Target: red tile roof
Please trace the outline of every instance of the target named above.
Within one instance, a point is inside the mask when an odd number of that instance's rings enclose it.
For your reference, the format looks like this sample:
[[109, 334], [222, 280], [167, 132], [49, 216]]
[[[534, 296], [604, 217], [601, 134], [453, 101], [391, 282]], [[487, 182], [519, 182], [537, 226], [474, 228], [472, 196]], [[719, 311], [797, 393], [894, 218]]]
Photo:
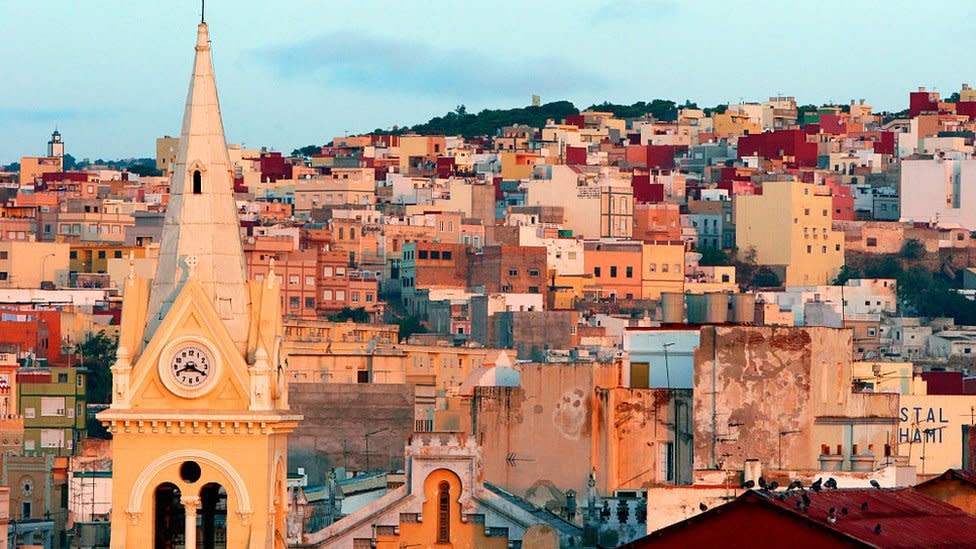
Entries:
[[[958, 508], [909, 488], [895, 489], [869, 489], [830, 489], [817, 492], [807, 491], [811, 502], [805, 510], [800, 509], [801, 495], [797, 492], [782, 499], [771, 493], [759, 491], [750, 492], [777, 506], [802, 516], [827, 528], [833, 529], [871, 545], [888, 548], [931, 547], [976, 547], [976, 519]], [[836, 521], [832, 524], [829, 519], [831, 507], [835, 510]], [[879, 525], [881, 533], [874, 533]]]

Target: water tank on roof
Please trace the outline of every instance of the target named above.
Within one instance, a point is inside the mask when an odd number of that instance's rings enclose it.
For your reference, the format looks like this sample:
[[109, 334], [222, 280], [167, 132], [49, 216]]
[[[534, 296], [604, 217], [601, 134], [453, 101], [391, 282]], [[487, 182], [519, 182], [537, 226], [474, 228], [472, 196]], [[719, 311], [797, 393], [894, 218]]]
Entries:
[[687, 322], [693, 324], [700, 324], [705, 322], [706, 313], [705, 312], [705, 296], [702, 294], [689, 294], [685, 295], [687, 307]]
[[705, 323], [725, 323], [728, 321], [729, 309], [729, 294], [723, 292], [705, 293]]
[[755, 320], [755, 308], [756, 298], [755, 294], [749, 293], [740, 293], [732, 295], [732, 322], [740, 324], [747, 323], [753, 323]]
[[662, 323], [680, 323], [684, 322], [684, 294], [675, 292], [662, 292], [661, 297]]

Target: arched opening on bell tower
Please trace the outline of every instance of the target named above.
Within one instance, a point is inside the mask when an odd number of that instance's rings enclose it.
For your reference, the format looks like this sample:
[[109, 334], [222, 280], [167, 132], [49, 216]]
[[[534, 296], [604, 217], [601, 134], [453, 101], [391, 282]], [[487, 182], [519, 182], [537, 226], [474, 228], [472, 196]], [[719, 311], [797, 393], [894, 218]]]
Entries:
[[185, 511], [181, 501], [181, 493], [179, 488], [174, 484], [168, 482], [160, 484], [155, 490], [153, 498], [154, 518], [154, 549], [181, 549], [185, 547]]
[[197, 531], [198, 547], [205, 549], [227, 549], [227, 491], [219, 483], [208, 483], [201, 488], [200, 495], [201, 508], [198, 516]]
[[202, 194], [202, 174], [200, 170], [194, 170], [192, 176], [193, 194]]

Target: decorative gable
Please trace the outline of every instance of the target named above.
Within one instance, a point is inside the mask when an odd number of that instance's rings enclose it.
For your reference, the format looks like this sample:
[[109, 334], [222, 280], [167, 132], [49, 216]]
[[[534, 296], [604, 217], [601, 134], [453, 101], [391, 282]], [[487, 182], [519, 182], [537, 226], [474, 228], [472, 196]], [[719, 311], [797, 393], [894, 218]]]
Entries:
[[[249, 406], [249, 382], [248, 365], [230, 337], [220, 317], [211, 302], [211, 298], [198, 282], [191, 276], [185, 283], [159, 326], [132, 367], [128, 398], [132, 410], [166, 410], [246, 411]], [[168, 367], [170, 358], [184, 343], [205, 350], [210, 357], [213, 379], [197, 387], [183, 387], [165, 376], [171, 375]]]

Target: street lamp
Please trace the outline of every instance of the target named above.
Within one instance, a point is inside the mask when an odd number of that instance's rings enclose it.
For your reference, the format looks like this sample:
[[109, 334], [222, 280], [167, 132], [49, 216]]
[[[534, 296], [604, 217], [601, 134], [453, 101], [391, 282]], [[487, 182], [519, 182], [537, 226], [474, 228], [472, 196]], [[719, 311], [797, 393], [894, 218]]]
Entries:
[[41, 260], [41, 281], [42, 285], [45, 280], [46, 268], [45, 270], [47, 258], [52, 257], [56, 255], [55, 253], [48, 253], [43, 256]]
[[778, 455], [779, 467], [781, 471], [783, 469], [782, 450], [782, 440], [784, 436], [801, 432], [800, 430], [785, 430], [779, 432], [778, 443]]
[[383, 428], [371, 431], [364, 434], [365, 443], [366, 465], [366, 470], [367, 474], [370, 470], [369, 461], [369, 437], [389, 430], [389, 428]]

